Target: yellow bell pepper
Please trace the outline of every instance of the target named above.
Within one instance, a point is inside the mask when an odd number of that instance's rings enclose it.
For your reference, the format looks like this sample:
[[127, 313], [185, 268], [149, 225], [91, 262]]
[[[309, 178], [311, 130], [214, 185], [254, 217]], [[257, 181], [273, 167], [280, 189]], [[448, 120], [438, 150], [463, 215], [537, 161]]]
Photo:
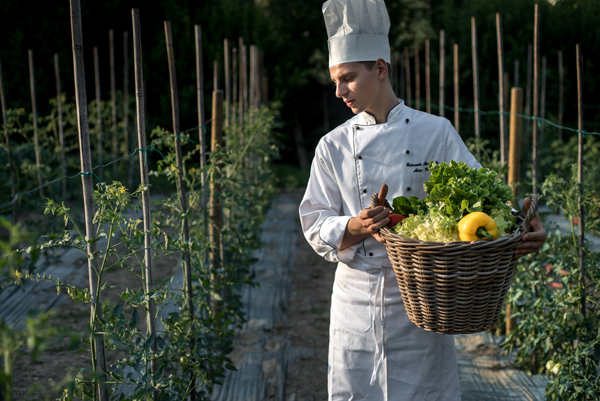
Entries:
[[497, 239], [498, 233], [497, 226], [493, 218], [482, 212], [472, 212], [461, 219], [458, 224], [459, 237], [461, 241], [474, 241], [482, 239], [485, 240]]

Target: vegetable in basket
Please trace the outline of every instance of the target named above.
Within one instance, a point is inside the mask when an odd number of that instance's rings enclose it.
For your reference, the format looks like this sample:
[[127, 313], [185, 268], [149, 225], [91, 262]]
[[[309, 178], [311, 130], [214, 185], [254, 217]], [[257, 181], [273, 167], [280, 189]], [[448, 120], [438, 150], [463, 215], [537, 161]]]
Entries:
[[459, 237], [461, 241], [473, 241], [481, 239], [486, 239], [491, 240], [497, 238], [498, 232], [496, 222], [488, 215], [482, 212], [474, 212], [468, 214], [459, 221], [458, 226]]
[[493, 219], [497, 228], [497, 235], [494, 239], [510, 234], [516, 227], [516, 218], [511, 212], [511, 208], [506, 202], [513, 198], [512, 190], [499, 179], [497, 172], [486, 168], [470, 168], [466, 163], [453, 161], [439, 164], [433, 162], [429, 163], [430, 179], [424, 183], [424, 189], [428, 196], [422, 200], [415, 197], [398, 197], [393, 200], [394, 213], [410, 215], [401, 224], [394, 227], [394, 231], [402, 237], [419, 239], [423, 241], [447, 242], [460, 241], [458, 223], [463, 217], [475, 212], [483, 212]]

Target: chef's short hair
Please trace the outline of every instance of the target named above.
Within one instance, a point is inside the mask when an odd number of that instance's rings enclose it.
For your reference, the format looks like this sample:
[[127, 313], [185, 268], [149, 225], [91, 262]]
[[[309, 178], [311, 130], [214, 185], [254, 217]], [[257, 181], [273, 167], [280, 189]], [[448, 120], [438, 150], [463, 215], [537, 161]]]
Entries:
[[[376, 61], [364, 61], [359, 63], [363, 64], [368, 71], [372, 71], [376, 63]], [[391, 77], [393, 73], [393, 69], [391, 64], [390, 63], [386, 63], [388, 71], [388, 78], [390, 81], [391, 83]]]

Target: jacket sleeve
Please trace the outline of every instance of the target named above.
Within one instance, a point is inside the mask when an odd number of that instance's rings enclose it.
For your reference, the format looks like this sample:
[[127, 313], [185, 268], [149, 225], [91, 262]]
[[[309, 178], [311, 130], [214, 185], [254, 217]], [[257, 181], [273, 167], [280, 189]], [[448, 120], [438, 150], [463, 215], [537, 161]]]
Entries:
[[449, 160], [462, 161], [472, 168], [481, 168], [482, 166], [469, 151], [462, 139], [448, 120], [446, 120], [446, 153]]
[[322, 140], [317, 147], [311, 168], [310, 176], [305, 195], [299, 207], [299, 212], [303, 233], [308, 242], [317, 253], [328, 261], [335, 262], [347, 262], [353, 259], [359, 244], [340, 250], [340, 248], [350, 216], [342, 215], [342, 199], [341, 190], [333, 173], [331, 157], [325, 144]]

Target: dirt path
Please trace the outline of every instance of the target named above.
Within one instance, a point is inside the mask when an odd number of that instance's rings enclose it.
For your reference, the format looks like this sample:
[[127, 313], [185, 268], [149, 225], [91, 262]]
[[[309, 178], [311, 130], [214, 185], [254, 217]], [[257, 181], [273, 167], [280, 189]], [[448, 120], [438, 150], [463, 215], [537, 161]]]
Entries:
[[291, 275], [293, 284], [290, 294], [288, 316], [290, 329], [287, 334], [294, 348], [302, 348], [314, 351], [314, 355], [297, 359], [289, 369], [286, 384], [287, 393], [294, 392], [296, 401], [316, 401], [327, 400], [327, 378], [330, 304], [336, 264], [328, 262], [316, 254], [300, 232], [299, 234], [295, 268]]

